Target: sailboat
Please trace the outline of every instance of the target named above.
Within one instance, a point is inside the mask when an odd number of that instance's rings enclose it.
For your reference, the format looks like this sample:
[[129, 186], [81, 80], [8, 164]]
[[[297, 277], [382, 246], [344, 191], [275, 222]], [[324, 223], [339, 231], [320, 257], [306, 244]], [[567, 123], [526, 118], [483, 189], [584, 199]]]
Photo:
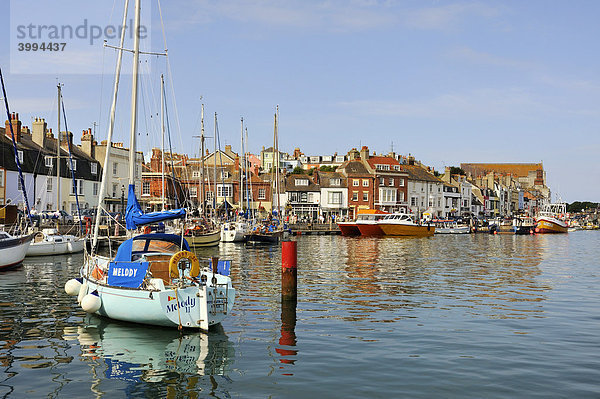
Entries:
[[[185, 234], [184, 234], [189, 243], [193, 248], [206, 247], [210, 247], [218, 245], [221, 239], [221, 234], [219, 229], [214, 226], [214, 221], [209, 221], [206, 215], [206, 204], [204, 198], [205, 191], [204, 190], [204, 174], [205, 170], [204, 163], [204, 105], [202, 105], [201, 112], [201, 147], [200, 151], [201, 163], [201, 171], [200, 175], [201, 181], [201, 188], [200, 192], [201, 198], [201, 209], [202, 211], [201, 218], [196, 220], [193, 226], [186, 230]], [[215, 115], [215, 138], [216, 136], [216, 113]], [[215, 161], [216, 159], [216, 144], [215, 146]], [[216, 179], [215, 181], [215, 194], [216, 192]]]
[[246, 220], [242, 216], [244, 185], [244, 180], [246, 167], [245, 162], [244, 137], [244, 130], [243, 117], [241, 120], [241, 151], [242, 157], [238, 159], [240, 163], [239, 174], [239, 212], [236, 220], [223, 223], [221, 227], [221, 242], [242, 242], [246, 240], [246, 236], [249, 231], [249, 226]]
[[[272, 201], [272, 209], [270, 217], [261, 224], [255, 225], [252, 230], [247, 236], [247, 242], [251, 244], [272, 244], [277, 243], [284, 237], [284, 231], [280, 224], [281, 214], [279, 186], [279, 171], [280, 167], [279, 160], [278, 137], [278, 116], [279, 110], [277, 106], [277, 110], [274, 116], [274, 132], [273, 155], [273, 164], [271, 176], [272, 184], [272, 189], [276, 197], [276, 201]], [[276, 211], [273, 209], [275, 204], [273, 202], [277, 204]]]
[[[48, 228], [36, 233], [32, 242], [27, 251], [27, 256], [45, 256], [78, 253], [83, 251], [84, 247], [85, 239], [68, 234], [63, 235], [59, 233], [58, 229], [54, 228]], [[60, 126], [62, 97], [61, 94], [61, 84], [57, 84], [58, 94], [58, 121], [57, 154], [57, 165], [56, 169], [57, 177], [57, 207], [60, 207], [60, 150], [60, 134], [61, 130]], [[75, 189], [75, 197], [77, 193]], [[69, 147], [69, 154], [71, 149]]]
[[[134, 38], [129, 166], [129, 180], [127, 204], [125, 219], [129, 238], [120, 245], [114, 258], [85, 253], [84, 262], [80, 270], [80, 277], [66, 282], [65, 287], [67, 294], [76, 296], [84, 311], [113, 319], [150, 325], [184, 328], [194, 328], [207, 331], [209, 327], [220, 323], [231, 312], [236, 294], [229, 275], [229, 263], [212, 257], [209, 270], [206, 264], [201, 265], [185, 238], [174, 234], [152, 233], [133, 236], [133, 231], [142, 226], [166, 220], [185, 219], [186, 213], [184, 208], [143, 214], [135, 194], [135, 168], [138, 88], [140, 7], [142, 0], [135, 0]], [[121, 45], [117, 62], [117, 82], [119, 73], [125, 30], [121, 34]], [[127, 4], [126, 0], [123, 27], [127, 16]], [[113, 95], [113, 110], [115, 105], [116, 95]]]
[[[5, 231], [0, 231], [0, 270], [7, 270], [19, 266], [22, 262], [30, 245], [33, 235], [13, 235]], [[31, 220], [30, 209], [21, 167], [17, 151], [17, 148], [14, 136], [13, 125], [4, 82], [1, 67], [0, 70], [0, 79], [4, 101], [10, 128], [13, 147], [14, 158], [18, 171], [18, 175], [24, 198], [26, 215], [30, 225], [33, 224]]]

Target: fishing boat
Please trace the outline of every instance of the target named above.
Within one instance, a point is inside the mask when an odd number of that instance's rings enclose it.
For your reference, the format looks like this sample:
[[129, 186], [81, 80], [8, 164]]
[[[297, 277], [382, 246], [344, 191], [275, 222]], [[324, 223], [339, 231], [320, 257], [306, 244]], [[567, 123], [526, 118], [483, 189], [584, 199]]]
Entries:
[[542, 210], [540, 211], [536, 221], [535, 232], [540, 234], [553, 233], [568, 233], [568, 226], [566, 218], [566, 203], [551, 203], [543, 205]]
[[0, 231], [0, 270], [7, 270], [16, 267], [21, 264], [25, 257], [28, 249], [33, 238], [33, 235], [24, 235], [14, 236], [8, 233], [9, 232]]
[[470, 226], [465, 224], [460, 224], [454, 220], [443, 220], [435, 219], [431, 221], [435, 226], [435, 234], [466, 234], [470, 233]]
[[276, 223], [258, 225], [254, 227], [252, 231], [246, 235], [246, 242], [249, 244], [277, 244], [283, 239], [284, 233], [283, 229], [279, 228]]
[[[132, 86], [132, 97], [129, 163], [129, 182], [125, 220], [129, 238], [120, 245], [114, 258], [85, 253], [79, 277], [66, 282], [65, 287], [67, 294], [76, 296], [84, 311], [117, 320], [150, 325], [184, 328], [194, 328], [206, 331], [212, 326], [219, 324], [231, 312], [236, 294], [229, 275], [229, 264], [212, 257], [209, 269], [198, 260], [184, 237], [178, 235], [162, 233], [143, 234], [131, 237], [138, 228], [166, 220], [185, 219], [186, 215], [185, 209], [164, 210], [159, 212], [143, 213], [135, 195], [135, 173], [139, 53], [139, 35], [134, 35]], [[135, 0], [134, 32], [139, 32], [141, 0]], [[117, 83], [120, 70], [120, 62], [123, 49], [121, 45], [117, 62]], [[109, 141], [114, 121], [111, 115], [111, 125], [109, 129]], [[113, 111], [116, 101], [116, 84], [113, 99]], [[121, 31], [121, 40], [123, 44], [125, 30]], [[122, 20], [127, 18], [127, 6]]]
[[210, 223], [206, 225], [199, 222], [194, 226], [186, 230], [184, 235], [189, 244], [192, 248], [209, 247], [215, 246], [219, 245], [221, 238], [221, 233], [219, 229], [213, 227]]
[[429, 223], [425, 224], [416, 223], [413, 215], [402, 213], [395, 213], [384, 216], [385, 217], [377, 222], [386, 236], [432, 236], [435, 232], [435, 226]]
[[361, 236], [378, 236], [385, 235], [379, 224], [379, 221], [383, 219], [383, 218], [390, 213], [378, 210], [374, 210], [373, 209], [374, 213], [360, 213], [360, 210], [356, 221], [355, 222]]
[[524, 216], [514, 217], [513, 222], [514, 234], [521, 235], [527, 235], [535, 233], [535, 228], [536, 224], [534, 219], [532, 217]]

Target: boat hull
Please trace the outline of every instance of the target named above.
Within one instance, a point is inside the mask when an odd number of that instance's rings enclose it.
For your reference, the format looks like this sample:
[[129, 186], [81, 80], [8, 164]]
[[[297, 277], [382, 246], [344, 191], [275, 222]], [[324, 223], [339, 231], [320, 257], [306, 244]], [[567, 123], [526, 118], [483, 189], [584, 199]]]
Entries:
[[545, 216], [541, 216], [543, 217], [538, 218], [535, 229], [535, 232], [541, 234], [567, 233], [568, 233], [568, 228], [567, 224], [563, 221], [559, 219], [554, 218]]
[[470, 227], [468, 226], [443, 227], [438, 227], [436, 226], [435, 230], [435, 234], [466, 234], [470, 233]]
[[33, 235], [24, 236], [11, 238], [0, 241], [0, 270], [6, 270], [17, 266], [22, 263], [33, 238]]
[[278, 231], [271, 233], [251, 233], [246, 236], [246, 242], [253, 244], [276, 244], [282, 239], [283, 235], [283, 231]]
[[218, 230], [213, 232], [199, 235], [195, 236], [184, 236], [190, 247], [208, 247], [217, 246], [221, 239], [221, 232]]
[[247, 229], [245, 224], [240, 224], [236, 223], [231, 225], [223, 225], [221, 229], [221, 242], [241, 242], [245, 241], [246, 237]]
[[[97, 292], [101, 300], [101, 307], [95, 314], [117, 320], [141, 324], [170, 327], [183, 327], [204, 329], [222, 322], [232, 309], [235, 297], [235, 288], [218, 286], [223, 282], [217, 281], [217, 287], [208, 286], [191, 286], [179, 289], [151, 290], [109, 286], [84, 276], [84, 286], [87, 293]], [[203, 326], [204, 317], [208, 318], [208, 324]], [[212, 278], [212, 274], [208, 273], [208, 282]], [[223, 279], [222, 275], [216, 278]]]
[[432, 236], [435, 232], [435, 227], [431, 225], [418, 225], [396, 224], [389, 224], [379, 223], [380, 227], [386, 236]]
[[75, 239], [71, 241], [54, 242], [56, 241], [47, 241], [35, 242], [30, 245], [27, 251], [27, 256], [46, 256], [77, 253], [82, 252], [84, 248], [85, 240], [83, 239]]
[[384, 232], [376, 221], [371, 221], [373, 222], [367, 222], [357, 223], [357, 226], [362, 236], [379, 236], [384, 235]]
[[360, 230], [355, 222], [339, 222], [337, 224], [343, 236], [357, 236], [361, 234]]

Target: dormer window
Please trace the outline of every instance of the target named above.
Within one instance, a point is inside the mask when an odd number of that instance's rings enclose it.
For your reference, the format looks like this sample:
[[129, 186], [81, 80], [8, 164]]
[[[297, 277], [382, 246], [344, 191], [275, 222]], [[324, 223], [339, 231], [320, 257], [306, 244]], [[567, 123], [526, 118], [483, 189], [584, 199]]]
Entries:
[[53, 160], [52, 156], [45, 156], [45, 166], [48, 167], [52, 167], [53, 165]]
[[97, 175], [98, 164], [94, 162], [91, 162], [90, 165], [91, 172], [93, 175]]
[[308, 180], [309, 179], [295, 179], [295, 185], [298, 186], [307, 186], [309, 185]]

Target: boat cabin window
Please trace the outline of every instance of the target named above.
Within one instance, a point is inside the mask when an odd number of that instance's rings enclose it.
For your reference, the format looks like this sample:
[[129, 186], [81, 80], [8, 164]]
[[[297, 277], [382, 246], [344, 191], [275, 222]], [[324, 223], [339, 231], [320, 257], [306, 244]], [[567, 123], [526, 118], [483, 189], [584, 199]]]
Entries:
[[5, 239], [9, 238], [8, 234], [4, 233], [0, 233], [0, 239]]
[[141, 252], [151, 252], [166, 253], [170, 253], [174, 254], [180, 251], [180, 246], [172, 242], [159, 240], [149, 239], [151, 240], [134, 240], [132, 244], [132, 253]]

